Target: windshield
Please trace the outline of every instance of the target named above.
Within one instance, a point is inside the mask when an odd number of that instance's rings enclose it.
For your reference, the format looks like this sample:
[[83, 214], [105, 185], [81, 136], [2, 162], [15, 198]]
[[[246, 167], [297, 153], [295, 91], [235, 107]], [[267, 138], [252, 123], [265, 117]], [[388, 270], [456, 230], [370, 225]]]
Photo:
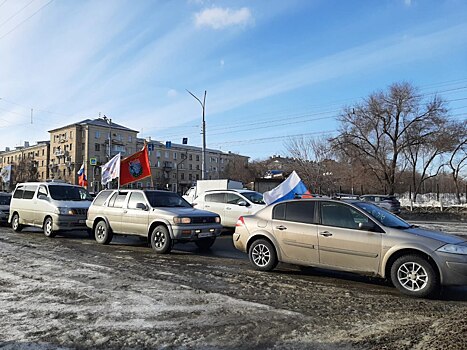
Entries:
[[92, 201], [92, 198], [87, 191], [87, 190], [81, 187], [75, 186], [51, 185], [49, 185], [50, 196], [55, 200], [68, 201]]
[[0, 198], [0, 205], [10, 205], [11, 200], [11, 196], [9, 195], [1, 195]]
[[170, 192], [153, 192], [149, 191], [145, 193], [149, 202], [152, 207], [178, 207], [191, 208], [191, 205], [184, 199], [176, 193]]
[[405, 221], [382, 208], [370, 203], [364, 202], [357, 202], [353, 204], [362, 209], [369, 214], [380, 223], [386, 227], [402, 229], [406, 229], [412, 226]]
[[265, 204], [262, 194], [257, 192], [241, 192], [241, 194], [253, 203], [256, 204]]

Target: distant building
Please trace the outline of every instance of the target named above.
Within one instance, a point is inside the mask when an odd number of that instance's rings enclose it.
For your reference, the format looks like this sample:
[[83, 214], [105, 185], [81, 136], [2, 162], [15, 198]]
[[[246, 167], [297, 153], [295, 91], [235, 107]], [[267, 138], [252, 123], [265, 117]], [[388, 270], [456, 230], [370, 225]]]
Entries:
[[119, 153], [124, 157], [136, 152], [137, 131], [131, 129], [112, 122], [111, 119], [105, 118], [89, 119], [55, 129], [49, 131], [50, 135], [50, 161], [49, 165], [50, 177], [54, 179], [61, 179], [73, 184], [78, 184], [78, 178], [77, 172], [83, 163], [85, 164], [85, 172], [88, 182], [88, 188], [92, 191], [97, 191], [101, 189], [100, 180], [100, 165], [106, 163], [110, 158]]
[[[22, 181], [31, 180], [40, 180], [38, 181], [46, 180], [49, 176], [48, 168], [49, 160], [49, 148], [50, 144], [49, 141], [40, 141], [36, 144], [31, 146], [26, 140], [23, 146], [18, 146], [12, 151], [9, 147], [4, 151], [0, 151], [0, 169], [8, 165], [12, 165], [12, 183], [16, 178]], [[20, 171], [23, 174], [19, 174]]]

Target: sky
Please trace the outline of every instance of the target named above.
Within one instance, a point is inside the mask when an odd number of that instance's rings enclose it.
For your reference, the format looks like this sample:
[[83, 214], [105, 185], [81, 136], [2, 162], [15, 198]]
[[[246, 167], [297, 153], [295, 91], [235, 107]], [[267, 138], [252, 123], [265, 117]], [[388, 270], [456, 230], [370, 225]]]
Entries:
[[360, 0], [350, 1], [328, 0], [260, 0], [252, 1], [164, 0], [0, 0], [0, 149], [49, 139], [48, 131], [89, 118], [107, 116], [117, 123], [139, 131], [138, 136], [178, 143], [186, 136], [190, 145], [201, 146], [202, 106], [187, 90], [202, 100], [206, 90], [205, 114], [207, 147], [242, 154], [259, 161], [274, 155], [287, 156], [286, 144], [292, 137], [324, 137], [335, 134], [338, 127], [336, 118], [343, 108], [359, 102], [373, 92], [384, 90], [393, 83], [410, 82], [428, 98], [436, 93], [447, 101], [452, 118], [465, 119], [467, 114], [467, 2], [463, 0]]

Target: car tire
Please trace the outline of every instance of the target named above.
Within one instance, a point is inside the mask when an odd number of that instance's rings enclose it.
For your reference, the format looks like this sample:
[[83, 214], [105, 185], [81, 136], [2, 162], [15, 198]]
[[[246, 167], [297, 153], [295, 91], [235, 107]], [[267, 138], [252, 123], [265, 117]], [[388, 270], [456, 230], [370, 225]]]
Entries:
[[152, 248], [156, 253], [161, 254], [167, 254], [172, 250], [172, 246], [173, 242], [170, 236], [168, 229], [164, 225], [160, 225], [155, 227], [151, 233], [151, 237], [150, 242]]
[[197, 246], [199, 250], [204, 251], [209, 250], [212, 246], [214, 243], [216, 239], [216, 237], [207, 237], [209, 238], [204, 238], [198, 239], [195, 243]]
[[257, 270], [266, 271], [271, 271], [277, 266], [278, 262], [277, 255], [274, 246], [268, 241], [264, 239], [258, 239], [251, 244], [249, 251], [249, 257], [250, 261]]
[[104, 220], [100, 220], [96, 225], [94, 229], [94, 236], [97, 243], [106, 245], [110, 243], [113, 237], [113, 234], [110, 228]]
[[47, 217], [44, 221], [43, 226], [43, 231], [45, 236], [49, 238], [51, 238], [55, 237], [56, 233], [53, 229], [53, 220], [51, 217]]
[[432, 265], [424, 258], [418, 255], [403, 255], [397, 259], [391, 267], [391, 280], [394, 286], [402, 293], [409, 296], [422, 298], [431, 296], [438, 292], [440, 284], [439, 277]]
[[20, 232], [23, 228], [23, 224], [22, 226], [19, 222], [19, 215], [16, 213], [15, 213], [12, 218], [12, 220], [11, 224], [12, 228], [15, 232]]

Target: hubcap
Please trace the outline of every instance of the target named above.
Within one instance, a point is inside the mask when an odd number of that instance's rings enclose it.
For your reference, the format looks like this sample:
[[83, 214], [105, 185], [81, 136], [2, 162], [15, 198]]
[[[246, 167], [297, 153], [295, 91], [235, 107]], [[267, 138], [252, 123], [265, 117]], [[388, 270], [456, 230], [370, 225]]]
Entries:
[[19, 220], [17, 216], [15, 216], [13, 220], [13, 229], [17, 230], [15, 229], [17, 229], [19, 224]]
[[164, 246], [166, 239], [165, 241], [165, 236], [162, 231], [157, 231], [154, 235], [154, 244], [157, 248], [161, 248]]
[[45, 226], [46, 230], [46, 234], [49, 235], [51, 234], [52, 230], [52, 222], [49, 220], [47, 220]]
[[257, 244], [253, 249], [252, 254], [252, 258], [254, 262], [257, 266], [263, 267], [267, 265], [269, 263], [270, 259], [270, 252], [267, 246], [263, 244]]
[[413, 262], [407, 262], [400, 266], [397, 272], [397, 276], [399, 281], [402, 286], [408, 290], [413, 291], [419, 291], [426, 287], [428, 283], [428, 275], [424, 267], [417, 263]]
[[106, 230], [104, 226], [100, 224], [99, 224], [96, 229], [96, 238], [99, 240], [101, 240], [105, 239]]

